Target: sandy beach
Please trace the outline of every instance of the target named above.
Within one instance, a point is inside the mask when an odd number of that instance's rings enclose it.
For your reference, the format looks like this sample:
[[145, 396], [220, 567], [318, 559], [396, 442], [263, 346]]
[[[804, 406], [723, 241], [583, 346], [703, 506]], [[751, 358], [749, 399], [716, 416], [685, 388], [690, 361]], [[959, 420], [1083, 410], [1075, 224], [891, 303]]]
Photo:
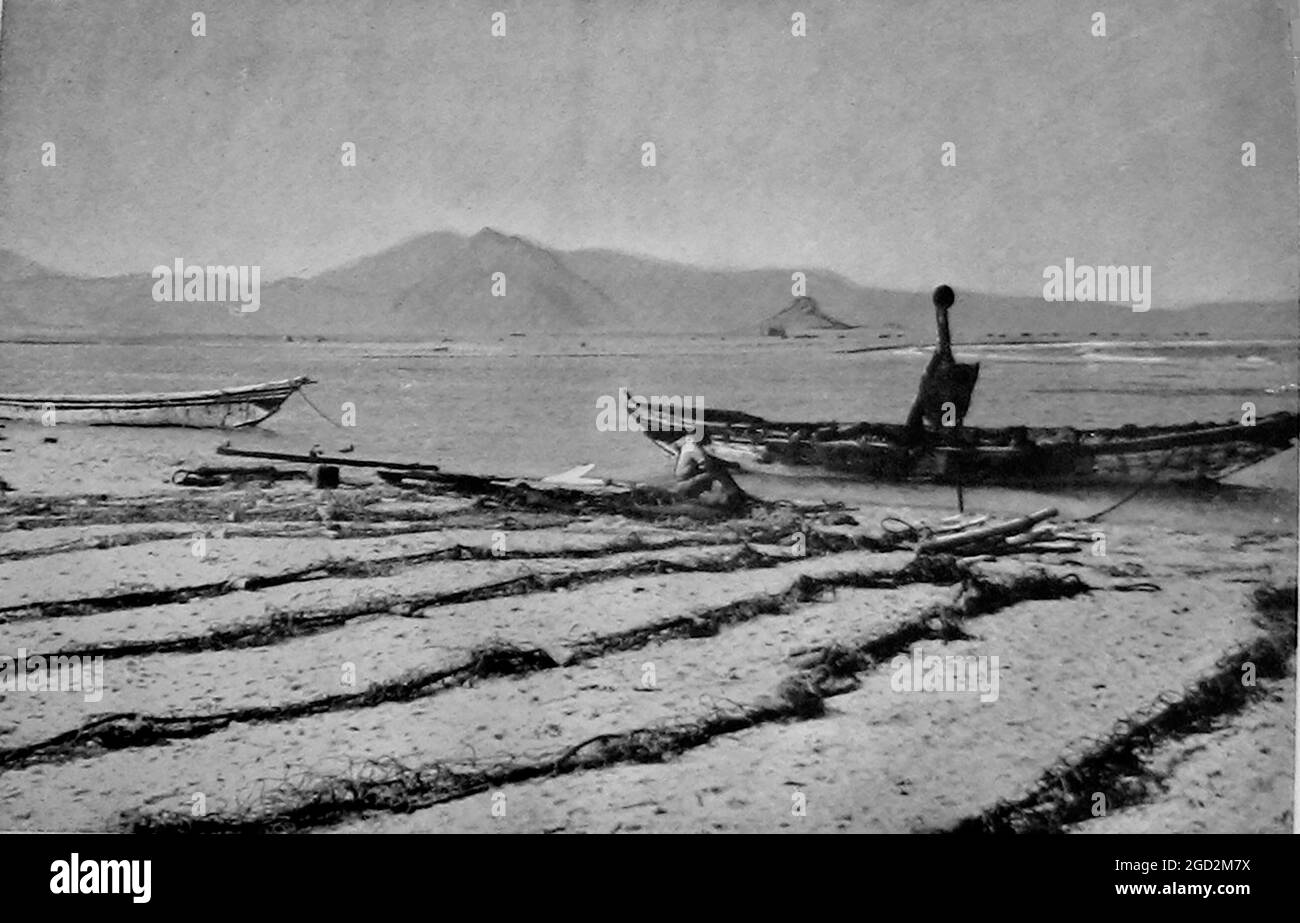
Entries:
[[[889, 506], [845, 492], [830, 507], [780, 503], [739, 516], [632, 508], [516, 490], [489, 496], [443, 488], [417, 491], [380, 484], [354, 468], [355, 485], [322, 492], [304, 481], [188, 489], [167, 483], [174, 466], [230, 460], [196, 455], [186, 433], [10, 424], [0, 431], [0, 473], [17, 489], [0, 495], [0, 622], [5, 658], [72, 657], [103, 667], [99, 689], [0, 691], [0, 830], [914, 832], [952, 830], [1290, 832], [1294, 820], [1295, 473], [1284, 459], [1255, 476], [1272, 486], [1169, 505], [1137, 500], [1098, 525], [1069, 522], [1079, 504], [1062, 504], [1061, 528], [1105, 533], [1104, 551], [919, 560], [911, 546], [885, 547], [882, 518], [934, 523], [952, 512], [950, 495], [909, 494]], [[995, 692], [900, 689], [898, 664], [914, 656], [997, 658]], [[1029, 512], [1042, 498], [1008, 492], [975, 496], [973, 511], [1001, 519]], [[120, 445], [152, 439], [152, 465], [123, 463]], [[743, 482], [762, 497], [771, 485]]]

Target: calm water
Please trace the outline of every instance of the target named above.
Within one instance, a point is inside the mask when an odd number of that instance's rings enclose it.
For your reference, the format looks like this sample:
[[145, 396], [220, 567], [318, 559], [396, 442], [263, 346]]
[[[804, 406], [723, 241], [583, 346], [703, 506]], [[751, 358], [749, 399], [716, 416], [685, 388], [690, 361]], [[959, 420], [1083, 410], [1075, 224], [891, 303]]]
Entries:
[[[592, 461], [601, 476], [639, 478], [663, 471], [663, 458], [640, 434], [597, 431], [597, 399], [624, 386], [640, 394], [702, 396], [707, 407], [742, 409], [777, 419], [903, 420], [929, 351], [844, 352], [876, 343], [851, 333], [790, 340], [703, 336], [690, 338], [510, 337], [487, 343], [401, 344], [293, 343], [257, 341], [138, 345], [0, 344], [0, 392], [120, 392], [200, 389], [308, 374], [321, 382], [307, 390], [312, 401], [338, 422], [346, 402], [355, 404], [356, 427], [343, 430], [326, 422], [298, 396], [257, 429], [228, 433], [237, 445], [300, 451], [318, 443], [327, 451], [352, 443], [360, 453], [436, 463], [453, 470], [540, 476]], [[1296, 344], [1200, 344], [1171, 347], [1096, 342], [1078, 345], [1007, 345], [961, 350], [957, 354], [983, 363], [968, 423], [1090, 426], [1230, 419], [1240, 415], [1243, 401], [1255, 401], [1261, 414], [1297, 405], [1295, 392], [1271, 396], [1264, 391], [1299, 380]], [[154, 442], [171, 453], [206, 452], [228, 435], [212, 431], [134, 432], [133, 441], [145, 456]]]

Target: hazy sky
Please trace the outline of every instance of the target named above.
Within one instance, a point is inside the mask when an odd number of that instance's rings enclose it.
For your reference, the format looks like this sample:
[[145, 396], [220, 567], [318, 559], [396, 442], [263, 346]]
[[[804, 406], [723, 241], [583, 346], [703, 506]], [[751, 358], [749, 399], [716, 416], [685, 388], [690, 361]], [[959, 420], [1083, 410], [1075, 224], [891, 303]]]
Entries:
[[[1155, 306], [1230, 298], [1295, 298], [1300, 272], [1296, 107], [1286, 1], [1259, 0], [845, 2], [684, 0], [680, 3], [608, 2], [191, 0], [5, 0], [0, 41], [0, 245], [61, 269], [89, 274], [137, 271], [174, 260], [262, 265], [265, 277], [313, 274], [429, 230], [498, 227], [561, 248], [602, 246], [709, 265], [831, 268], [867, 284], [921, 290], [942, 279], [960, 287], [1027, 295], [1041, 293], [1043, 267], [1064, 262], [1152, 264]], [[191, 36], [191, 14], [206, 6], [206, 37]], [[358, 166], [341, 166], [342, 142], [357, 144]], [[807, 37], [790, 35], [795, 10], [807, 14]], [[506, 37], [491, 37], [491, 14], [506, 13]], [[57, 167], [41, 166], [41, 145], [57, 144]], [[657, 144], [658, 166], [640, 164], [645, 140]], [[1258, 166], [1241, 166], [1241, 145], [1256, 144]], [[1106, 13], [1106, 38], [1090, 34], [1096, 9]], [[956, 144], [956, 167], [940, 165], [944, 141]]]

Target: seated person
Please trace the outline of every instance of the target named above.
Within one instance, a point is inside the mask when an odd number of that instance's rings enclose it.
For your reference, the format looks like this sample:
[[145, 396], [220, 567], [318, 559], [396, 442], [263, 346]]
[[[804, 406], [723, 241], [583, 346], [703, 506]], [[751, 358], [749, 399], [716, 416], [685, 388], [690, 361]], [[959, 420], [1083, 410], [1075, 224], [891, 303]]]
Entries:
[[705, 429], [699, 433], [688, 435], [680, 441], [674, 472], [677, 483], [672, 490], [674, 494], [688, 498], [696, 498], [710, 490], [716, 482], [721, 488], [725, 505], [736, 505], [744, 499], [745, 493], [736, 483], [724, 464], [705, 450], [711, 439]]

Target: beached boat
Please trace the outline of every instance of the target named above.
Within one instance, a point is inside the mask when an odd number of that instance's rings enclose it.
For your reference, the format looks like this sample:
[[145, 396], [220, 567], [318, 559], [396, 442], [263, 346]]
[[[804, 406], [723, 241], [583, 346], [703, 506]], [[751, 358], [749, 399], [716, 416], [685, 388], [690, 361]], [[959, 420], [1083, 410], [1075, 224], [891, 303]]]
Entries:
[[[702, 424], [711, 438], [707, 451], [748, 471], [798, 476], [836, 476], [868, 481], [919, 481], [1020, 486], [1081, 482], [1192, 481], [1216, 479], [1286, 450], [1300, 433], [1300, 421], [1294, 412], [1281, 412], [1258, 418], [1252, 425], [1194, 423], [1164, 426], [1127, 426], [1109, 429], [964, 427], [961, 437], [931, 431], [921, 445], [909, 445], [904, 425], [872, 423], [774, 422], [738, 411], [706, 410]], [[684, 436], [683, 418], [665, 416], [648, 406], [633, 407], [647, 436], [664, 445]]]
[[0, 395], [0, 419], [60, 425], [69, 424], [132, 426], [158, 426], [230, 428], [254, 425], [274, 414], [289, 397], [305, 385], [315, 383], [311, 378], [300, 377], [251, 385], [191, 392], [84, 395]]

